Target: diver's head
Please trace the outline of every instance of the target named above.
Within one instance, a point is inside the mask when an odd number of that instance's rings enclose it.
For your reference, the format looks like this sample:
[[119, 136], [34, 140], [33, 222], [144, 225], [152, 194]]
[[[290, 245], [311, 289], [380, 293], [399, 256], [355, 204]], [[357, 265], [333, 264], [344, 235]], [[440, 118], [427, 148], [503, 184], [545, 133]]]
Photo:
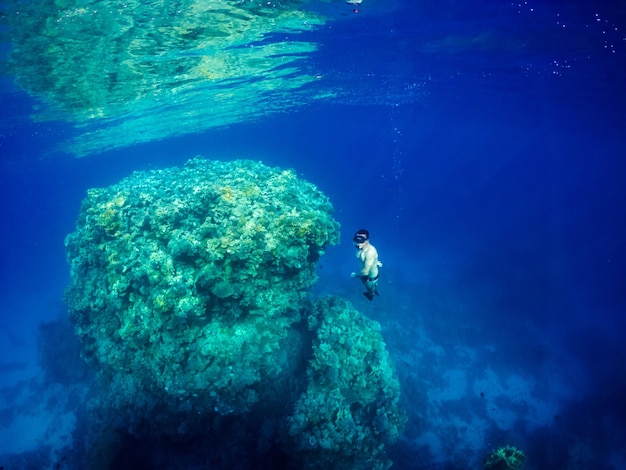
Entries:
[[361, 229], [356, 232], [353, 238], [354, 245], [360, 248], [362, 244], [363, 244], [369, 240], [369, 233], [366, 229]]

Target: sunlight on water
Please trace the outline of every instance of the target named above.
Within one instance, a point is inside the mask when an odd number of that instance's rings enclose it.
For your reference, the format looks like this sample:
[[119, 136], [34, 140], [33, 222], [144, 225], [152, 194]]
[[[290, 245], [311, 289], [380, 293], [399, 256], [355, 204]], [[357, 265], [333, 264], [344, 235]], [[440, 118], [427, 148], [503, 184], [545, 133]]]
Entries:
[[158, 0], [148, 2], [112, 0], [46, 0], [40, 3], [17, 3], [6, 7], [9, 30], [12, 46], [9, 69], [23, 89], [44, 101], [46, 105], [34, 118], [38, 120], [64, 120], [76, 123], [81, 133], [61, 149], [79, 156], [145, 141], [201, 131], [208, 128], [251, 119], [298, 104], [298, 97], [292, 93], [316, 78], [300, 71], [298, 62], [317, 48], [312, 42], [294, 40], [297, 34], [321, 26], [325, 20], [320, 16], [298, 9], [299, 2], [288, 1], [258, 5], [251, 2], [182, 0], [173, 2]]

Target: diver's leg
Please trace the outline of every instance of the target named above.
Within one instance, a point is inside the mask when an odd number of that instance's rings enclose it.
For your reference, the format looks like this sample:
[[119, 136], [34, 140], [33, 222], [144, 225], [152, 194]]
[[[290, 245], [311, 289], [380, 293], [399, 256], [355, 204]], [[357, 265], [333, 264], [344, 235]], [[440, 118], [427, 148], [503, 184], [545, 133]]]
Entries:
[[363, 294], [369, 299], [367, 300], [373, 300], [374, 296], [375, 295], [379, 295], [377, 288], [378, 279], [377, 279], [373, 281], [367, 280], [363, 283], [368, 291]]

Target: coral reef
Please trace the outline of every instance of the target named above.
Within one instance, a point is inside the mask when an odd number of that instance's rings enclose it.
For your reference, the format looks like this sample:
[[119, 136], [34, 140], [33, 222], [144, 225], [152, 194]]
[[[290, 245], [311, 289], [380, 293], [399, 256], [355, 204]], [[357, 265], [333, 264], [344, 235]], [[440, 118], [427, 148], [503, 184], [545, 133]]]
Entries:
[[[318, 189], [289, 171], [276, 170], [252, 161], [218, 162], [195, 158], [181, 168], [135, 173], [112, 187], [89, 190], [81, 208], [76, 231], [66, 237], [66, 246], [72, 277], [65, 296], [85, 359], [97, 367], [99, 377], [87, 406], [92, 449], [102, 449], [98, 441], [121, 430], [136, 437], [229, 435], [230, 442], [260, 435], [255, 426], [267, 426], [264, 441], [279, 445], [300, 467], [324, 460], [346, 463], [345, 468], [387, 468], [383, 445], [396, 437], [404, 421], [397, 407], [399, 385], [376, 323], [362, 317], [350, 304], [339, 299], [309, 300], [306, 291], [316, 280], [315, 266], [327, 245], [338, 242], [339, 224], [331, 217], [332, 205]], [[237, 429], [235, 437], [228, 429]]]
[[338, 298], [327, 298], [319, 301], [308, 318], [309, 327], [316, 333], [313, 343], [313, 356], [307, 368], [308, 384], [289, 419], [289, 433], [297, 439], [297, 446], [308, 458], [301, 468], [370, 469], [385, 469], [392, 465], [384, 453], [385, 443], [395, 441], [405, 423], [405, 417], [398, 409], [400, 387], [383, 341], [379, 324], [364, 317], [345, 300]]
[[493, 451], [484, 458], [483, 463], [483, 468], [486, 470], [521, 470], [526, 459], [526, 457], [522, 451], [512, 446], [505, 446]]
[[[82, 206], [77, 231], [67, 237], [66, 245], [71, 267], [71, 281], [66, 297], [76, 329], [85, 346], [84, 355], [105, 370], [128, 375], [152, 391], [179, 400], [192, 400], [194, 408], [219, 410], [223, 413], [244, 412], [260, 398], [257, 386], [262, 378], [275, 377], [287, 366], [284, 353], [291, 325], [299, 320], [302, 292], [316, 281], [315, 265], [328, 243], [336, 243], [339, 225], [330, 217], [332, 206], [316, 187], [297, 178], [293, 172], [274, 170], [250, 161], [224, 163], [193, 159], [182, 168], [146, 173], [136, 173], [113, 187], [90, 190]], [[206, 384], [211, 384], [211, 393], [205, 394]]]

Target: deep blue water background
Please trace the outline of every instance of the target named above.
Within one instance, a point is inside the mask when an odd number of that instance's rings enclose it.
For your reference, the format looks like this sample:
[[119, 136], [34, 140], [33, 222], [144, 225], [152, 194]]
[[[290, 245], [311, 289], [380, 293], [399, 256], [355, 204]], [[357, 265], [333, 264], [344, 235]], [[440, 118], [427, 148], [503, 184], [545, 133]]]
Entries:
[[[79, 160], [54, 153], [55, 144], [76, 131], [62, 123], [31, 123], [29, 116], [35, 101], [12, 87], [10, 76], [3, 79], [0, 149], [0, 346], [0, 379], [5, 396], [38, 375], [37, 336], [39, 323], [64, 316], [62, 293], [69, 277], [62, 240], [71, 231], [86, 189], [113, 184], [133, 171], [178, 165], [198, 154], [220, 159], [253, 158], [270, 165], [293, 168], [303, 177], [319, 186], [331, 199], [342, 227], [341, 245], [330, 249], [320, 265], [317, 292], [348, 296], [361, 311], [380, 322], [400, 377], [410, 424], [394, 455], [398, 468], [464, 468], [477, 466], [483, 452], [508, 443], [523, 447], [529, 458], [527, 468], [626, 468], [626, 351], [623, 338], [626, 308], [626, 89], [626, 11], [621, 2], [553, 2], [498, 5], [492, 2], [425, 2], [368, 10], [367, 0], [355, 14], [350, 6], [323, 7], [337, 17], [329, 27], [309, 34], [322, 44], [309, 63], [327, 81], [348, 90], [339, 99], [317, 102], [295, 111], [200, 134], [141, 145]], [[381, 297], [369, 304], [348, 276], [354, 268], [351, 232], [367, 227], [384, 263], [380, 284]], [[2, 425], [10, 428], [17, 415], [4, 411]], [[500, 380], [485, 379], [486, 370], [493, 370]], [[7, 443], [0, 453], [16, 451]], [[481, 429], [466, 429], [480, 421]]]

